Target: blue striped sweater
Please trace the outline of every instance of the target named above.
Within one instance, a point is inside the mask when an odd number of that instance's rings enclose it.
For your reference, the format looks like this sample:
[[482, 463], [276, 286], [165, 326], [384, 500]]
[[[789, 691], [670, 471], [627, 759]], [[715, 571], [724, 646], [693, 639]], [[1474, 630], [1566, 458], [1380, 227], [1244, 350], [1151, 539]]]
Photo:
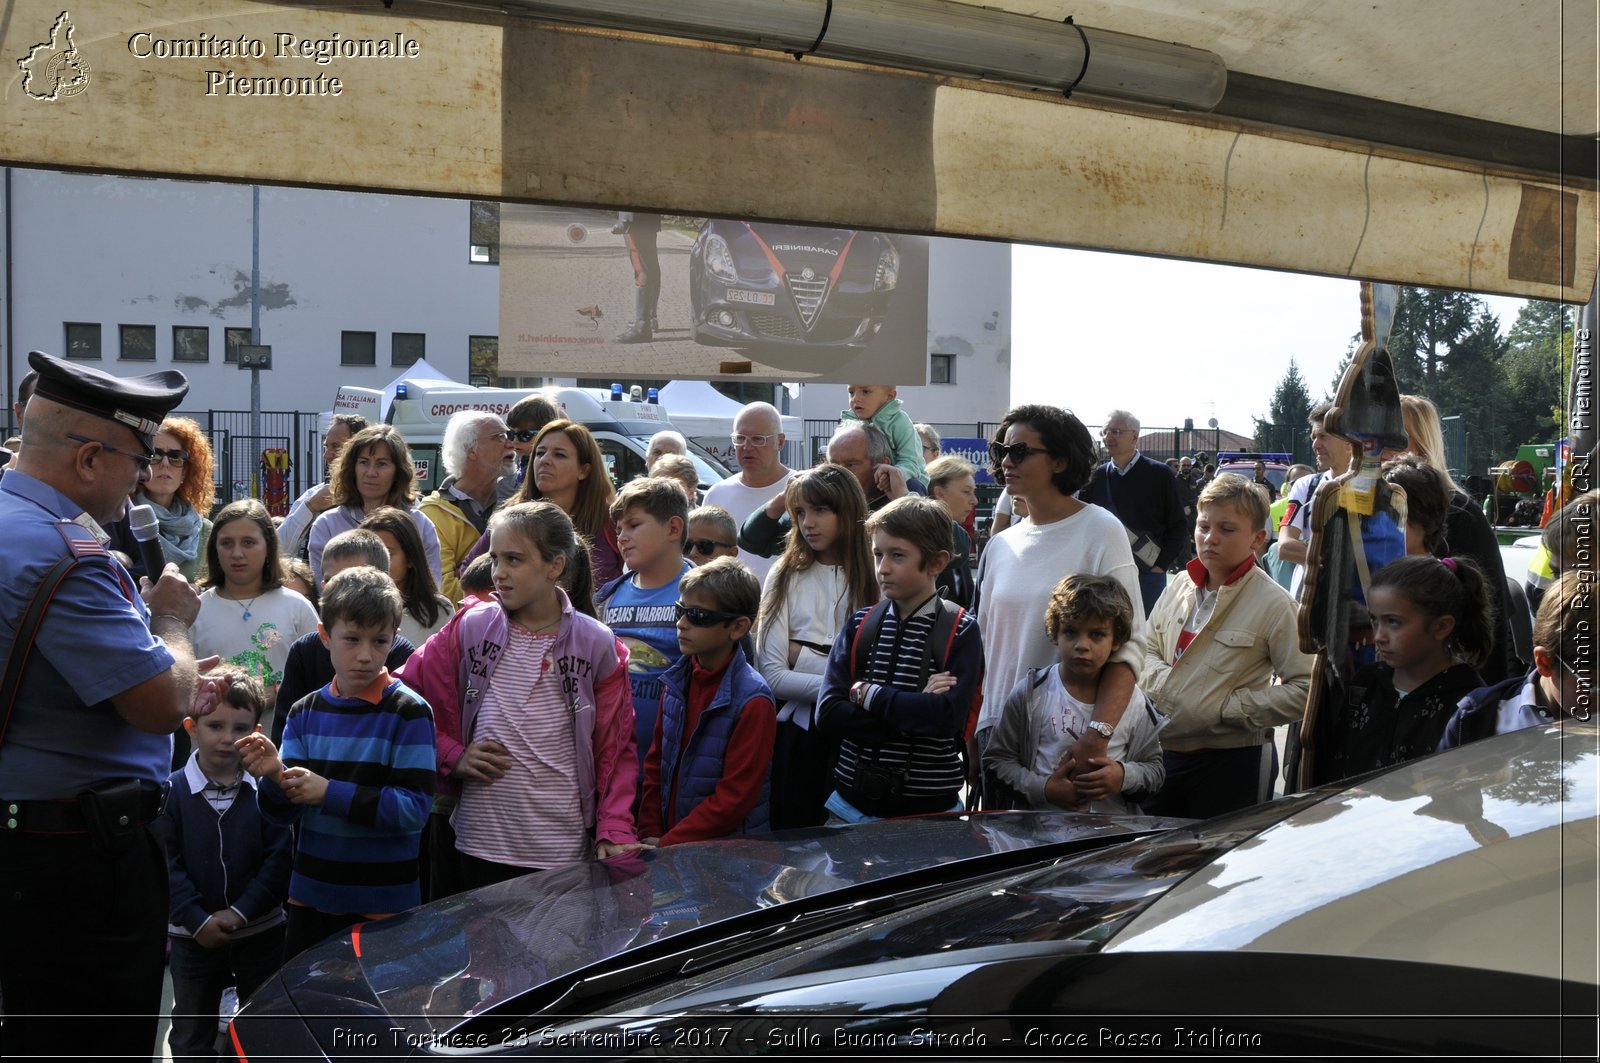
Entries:
[[334, 695], [331, 684], [297, 701], [286, 719], [280, 756], [286, 766], [304, 766], [329, 781], [321, 807], [293, 805], [272, 779], [263, 778], [257, 793], [263, 815], [276, 822], [301, 823], [288, 893], [290, 900], [328, 913], [389, 914], [415, 907], [421, 902], [417, 860], [421, 830], [428, 817], [436, 769], [432, 711], [421, 697], [395, 679], [386, 686], [379, 704]]

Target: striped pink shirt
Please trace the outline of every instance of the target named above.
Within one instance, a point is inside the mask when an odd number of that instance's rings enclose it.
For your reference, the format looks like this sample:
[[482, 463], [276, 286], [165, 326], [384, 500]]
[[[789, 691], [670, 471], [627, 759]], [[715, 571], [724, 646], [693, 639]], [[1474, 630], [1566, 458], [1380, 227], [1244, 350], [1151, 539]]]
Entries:
[[588, 856], [588, 841], [577, 786], [574, 720], [562, 687], [562, 679], [549, 655], [556, 636], [534, 635], [512, 623], [504, 653], [482, 698], [471, 741], [493, 739], [506, 746], [512, 766], [492, 784], [465, 779], [459, 805], [452, 817], [458, 850], [483, 860], [530, 868], [544, 868]]

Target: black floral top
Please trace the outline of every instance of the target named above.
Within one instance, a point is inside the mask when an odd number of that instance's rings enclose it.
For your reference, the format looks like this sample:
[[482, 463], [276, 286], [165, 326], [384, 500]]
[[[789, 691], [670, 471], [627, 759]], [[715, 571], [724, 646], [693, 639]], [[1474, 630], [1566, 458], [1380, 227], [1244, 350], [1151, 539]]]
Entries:
[[1446, 725], [1463, 696], [1484, 684], [1476, 670], [1466, 664], [1455, 664], [1404, 696], [1398, 695], [1393, 682], [1393, 668], [1379, 661], [1359, 669], [1350, 681], [1346, 703], [1324, 718], [1315, 769], [1316, 783], [1331, 782], [1411, 760], [1436, 751]]

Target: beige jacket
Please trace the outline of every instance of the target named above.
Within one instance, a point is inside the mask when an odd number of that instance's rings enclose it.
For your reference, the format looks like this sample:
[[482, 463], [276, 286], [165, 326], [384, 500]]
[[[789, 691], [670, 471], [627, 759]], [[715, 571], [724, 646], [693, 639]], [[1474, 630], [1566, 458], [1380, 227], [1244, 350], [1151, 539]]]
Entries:
[[1179, 752], [1258, 745], [1270, 739], [1270, 729], [1303, 717], [1314, 658], [1299, 649], [1294, 604], [1285, 590], [1257, 565], [1219, 590], [1213, 614], [1176, 663], [1172, 663], [1177, 641], [1199, 595], [1195, 575], [1204, 580], [1205, 570], [1195, 559], [1187, 572], [1173, 577], [1148, 619], [1145, 659], [1139, 685], [1154, 704], [1171, 719], [1160, 736], [1164, 750]]

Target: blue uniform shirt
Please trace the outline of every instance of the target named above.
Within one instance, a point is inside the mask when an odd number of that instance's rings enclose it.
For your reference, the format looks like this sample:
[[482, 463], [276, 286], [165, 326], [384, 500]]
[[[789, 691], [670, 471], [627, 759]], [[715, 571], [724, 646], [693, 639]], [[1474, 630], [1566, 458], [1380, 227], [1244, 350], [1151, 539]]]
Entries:
[[[149, 611], [135, 591], [131, 602], [124, 589], [134, 584], [115, 559], [108, 556], [87, 559], [61, 584], [43, 619], [0, 750], [0, 799], [69, 799], [93, 784], [130, 778], [160, 784], [170, 773], [172, 736], [148, 734], [126, 723], [107, 699], [167, 671], [175, 662], [167, 647], [149, 631]], [[17, 624], [39, 580], [69, 550], [54, 522], [78, 518], [83, 509], [55, 489], [26, 474], [12, 470], [0, 482], [0, 610], [0, 659], [9, 658]]]

